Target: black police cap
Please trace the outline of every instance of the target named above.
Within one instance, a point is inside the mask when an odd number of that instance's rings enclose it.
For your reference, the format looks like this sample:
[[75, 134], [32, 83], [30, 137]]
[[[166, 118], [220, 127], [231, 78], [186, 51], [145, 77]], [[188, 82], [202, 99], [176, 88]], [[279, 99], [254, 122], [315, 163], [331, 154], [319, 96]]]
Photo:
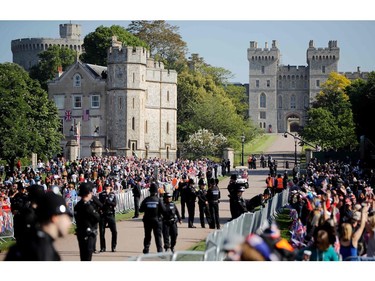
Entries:
[[92, 192], [93, 186], [93, 184], [89, 182], [85, 183], [81, 183], [79, 187], [79, 190], [78, 195], [82, 197], [83, 196], [85, 196]]
[[70, 216], [72, 216], [72, 215], [67, 208], [66, 203], [64, 199], [61, 195], [56, 194], [53, 192], [47, 192], [41, 196], [36, 210], [37, 217], [39, 221], [45, 221], [51, 218], [52, 216], [57, 215], [61, 215], [66, 214]]

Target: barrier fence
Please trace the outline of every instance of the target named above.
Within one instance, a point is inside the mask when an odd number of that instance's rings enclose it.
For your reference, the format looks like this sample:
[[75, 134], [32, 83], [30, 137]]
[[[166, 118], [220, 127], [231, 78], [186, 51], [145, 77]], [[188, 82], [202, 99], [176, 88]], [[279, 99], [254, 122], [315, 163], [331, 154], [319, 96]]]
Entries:
[[251, 233], [261, 234], [276, 217], [283, 207], [288, 204], [288, 199], [289, 189], [287, 189], [282, 192], [274, 195], [266, 204], [265, 207], [253, 213], [249, 212], [243, 214], [239, 217], [227, 223], [219, 230], [215, 230], [208, 235], [206, 239], [206, 251], [177, 251], [173, 253], [167, 252], [151, 254], [146, 254], [129, 258], [130, 261], [147, 261], [151, 260], [170, 261], [193, 261], [197, 260], [206, 261], [222, 261], [225, 257], [223, 249], [225, 240], [234, 235], [240, 235], [244, 237]]
[[10, 210], [3, 210], [1, 207], [0, 210], [0, 244], [6, 242], [5, 238], [14, 238], [14, 237], [13, 216]]

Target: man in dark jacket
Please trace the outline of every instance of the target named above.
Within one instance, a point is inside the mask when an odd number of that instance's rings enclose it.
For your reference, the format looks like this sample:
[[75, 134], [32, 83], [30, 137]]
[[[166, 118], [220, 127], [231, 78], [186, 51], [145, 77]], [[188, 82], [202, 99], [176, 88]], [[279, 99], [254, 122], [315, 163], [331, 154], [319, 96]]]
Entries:
[[196, 193], [198, 199], [199, 215], [201, 226], [203, 228], [205, 228], [205, 217], [209, 226], [212, 224], [211, 220], [211, 216], [209, 212], [209, 209], [207, 197], [207, 192], [205, 188], [205, 183], [203, 179], [202, 177], [198, 182], [199, 189]]
[[59, 195], [52, 192], [47, 193], [42, 195], [38, 201], [38, 206], [36, 211], [37, 227], [32, 229], [28, 236], [23, 239], [17, 240], [15, 245], [10, 248], [5, 258], [5, 261], [60, 261], [61, 257], [54, 247], [54, 243], [57, 238], [61, 238], [68, 235], [71, 224], [71, 215], [68, 210], [64, 199]]
[[132, 218], [134, 219], [139, 217], [139, 212], [141, 193], [141, 179], [142, 178], [138, 177], [136, 179], [131, 186], [132, 186], [132, 191], [134, 202], [134, 215]]
[[165, 206], [165, 211], [163, 214], [163, 223], [162, 227], [164, 244], [164, 248], [166, 252], [170, 249], [173, 253], [175, 247], [178, 234], [177, 222], [182, 223], [180, 215], [178, 209], [172, 200], [172, 195], [169, 193], [164, 193], [163, 198], [163, 202]]
[[112, 252], [116, 252], [117, 238], [117, 230], [115, 216], [115, 209], [117, 202], [115, 193], [112, 191], [112, 187], [106, 183], [104, 186], [104, 190], [99, 195], [99, 200], [103, 205], [100, 212], [99, 230], [100, 242], [100, 252], [106, 252], [105, 229], [107, 226], [110, 230], [112, 235], [111, 246]]
[[163, 252], [162, 239], [162, 215], [165, 211], [165, 209], [162, 200], [158, 196], [158, 188], [155, 183], [151, 183], [149, 190], [150, 196], [146, 197], [141, 203], [139, 212], [144, 213], [143, 220], [145, 237], [143, 243], [144, 246], [143, 253], [148, 255], [151, 242], [151, 233], [153, 232], [156, 244], [157, 252]]
[[188, 228], [196, 228], [194, 225], [195, 210], [196, 200], [196, 195], [195, 184], [194, 179], [190, 178], [188, 184], [188, 185], [186, 188], [186, 200], [188, 212]]
[[236, 184], [237, 176], [236, 174], [232, 174], [230, 178], [230, 181], [227, 187], [228, 193], [229, 191], [228, 197], [230, 198], [229, 201], [230, 206], [231, 220], [235, 218], [235, 213], [234, 215], [235, 210], [234, 210], [236, 203], [237, 197], [237, 193], [238, 185]]
[[211, 220], [210, 229], [215, 229], [215, 225], [217, 229], [220, 229], [219, 212], [219, 205], [221, 196], [220, 193], [220, 189], [218, 188], [218, 184], [216, 184], [216, 180], [218, 181], [218, 179], [215, 179], [211, 178], [209, 181], [207, 193], [206, 197], [208, 202], [209, 210], [209, 212], [211, 216]]
[[76, 233], [79, 246], [80, 254], [80, 261], [91, 261], [94, 250], [94, 244], [96, 240], [96, 235], [95, 230], [100, 219], [100, 215], [95, 209], [92, 203], [90, 202], [92, 198], [92, 190], [93, 184], [89, 182], [87, 183], [81, 183], [80, 185], [78, 195], [82, 198], [78, 202], [74, 208], [74, 215], [76, 222]]

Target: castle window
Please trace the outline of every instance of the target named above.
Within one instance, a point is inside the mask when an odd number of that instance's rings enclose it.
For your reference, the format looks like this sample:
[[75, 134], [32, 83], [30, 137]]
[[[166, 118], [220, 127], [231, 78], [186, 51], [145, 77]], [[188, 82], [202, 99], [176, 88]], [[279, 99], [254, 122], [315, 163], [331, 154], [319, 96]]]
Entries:
[[316, 80], [316, 86], [319, 87], [320, 87], [320, 80]]
[[74, 109], [78, 109], [82, 108], [82, 95], [73, 95], [73, 107]]
[[58, 131], [63, 134], [64, 122], [64, 118], [60, 118], [60, 122], [59, 126]]
[[169, 103], [169, 91], [167, 91], [167, 100]]
[[265, 130], [266, 126], [266, 123], [264, 121], [263, 123], [263, 127]]
[[256, 80], [256, 88], [259, 88], [259, 80]]
[[260, 98], [260, 108], [266, 108], [266, 95], [263, 93], [261, 93]]
[[260, 128], [262, 128], [262, 122], [260, 122], [259, 125]]
[[73, 87], [81, 87], [81, 75], [77, 73], [77, 74], [74, 75], [73, 80]]
[[91, 108], [100, 108], [100, 95], [92, 95], [91, 98]]
[[296, 96], [294, 95], [292, 95], [290, 101], [290, 107], [291, 109], [295, 109], [296, 107]]
[[118, 109], [121, 110], [123, 109], [123, 97], [119, 96], [118, 99]]
[[169, 134], [169, 122], [167, 122], [166, 127], [166, 133]]
[[133, 78], [133, 84], [135, 81], [135, 74], [134, 72], [132, 76]]
[[263, 65], [261, 68], [261, 73], [264, 74], [265, 72], [265, 67]]
[[278, 97], [278, 108], [281, 109], [282, 109], [282, 97], [280, 94]]
[[54, 101], [57, 108], [58, 109], [64, 109], [64, 105], [65, 97], [64, 95], [55, 95], [54, 97]]
[[279, 81], [278, 85], [279, 83], [279, 87], [281, 90], [282, 86], [282, 81], [280, 79]]
[[304, 106], [307, 108], [309, 105], [309, 96], [305, 96], [304, 99]]
[[270, 87], [270, 80], [267, 80], [267, 87]]
[[258, 118], [262, 119], [266, 119], [266, 112], [265, 111], [261, 111], [260, 113], [260, 117]]
[[135, 130], [135, 119], [133, 116], [132, 121], [132, 130]]
[[148, 123], [146, 119], [145, 124], [145, 132], [147, 135], [148, 131]]
[[326, 69], [325, 66], [322, 66], [322, 73], [326, 73]]

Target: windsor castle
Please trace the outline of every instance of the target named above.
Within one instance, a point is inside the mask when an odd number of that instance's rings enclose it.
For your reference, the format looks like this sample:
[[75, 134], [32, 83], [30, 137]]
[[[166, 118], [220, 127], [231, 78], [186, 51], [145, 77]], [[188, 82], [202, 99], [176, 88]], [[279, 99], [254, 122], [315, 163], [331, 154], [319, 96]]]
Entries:
[[[140, 47], [124, 46], [114, 37], [108, 53], [108, 66], [101, 66], [83, 63], [78, 60], [64, 72], [60, 69], [57, 77], [48, 84], [48, 96], [55, 101], [61, 121], [61, 130], [65, 137], [61, 142], [62, 149], [68, 158], [84, 157], [95, 154], [101, 154], [103, 150], [120, 155], [137, 155], [141, 157], [157, 157], [175, 159], [177, 155], [177, 73], [173, 70], [166, 70], [161, 62], [154, 61], [147, 49]], [[280, 63], [281, 54], [275, 39], [269, 48], [266, 42], [264, 48], [259, 48], [257, 42], [251, 41], [247, 53], [249, 64], [249, 84], [244, 86], [248, 87], [249, 115], [255, 124], [268, 133], [297, 132], [306, 119], [306, 109], [314, 99], [331, 72], [338, 72], [338, 62], [340, 58], [340, 49], [336, 41], [329, 41], [326, 48], [316, 48], [312, 39], [309, 43], [306, 56], [307, 66], [296, 66], [284, 65]], [[60, 39], [42, 38], [27, 38], [12, 40], [11, 45], [13, 61], [28, 70], [39, 61], [38, 54], [51, 46], [56, 45], [76, 50], [78, 55], [84, 52], [80, 24], [60, 24]], [[359, 78], [366, 79], [368, 73], [360, 71], [359, 66], [356, 72], [341, 73], [351, 80]]]

